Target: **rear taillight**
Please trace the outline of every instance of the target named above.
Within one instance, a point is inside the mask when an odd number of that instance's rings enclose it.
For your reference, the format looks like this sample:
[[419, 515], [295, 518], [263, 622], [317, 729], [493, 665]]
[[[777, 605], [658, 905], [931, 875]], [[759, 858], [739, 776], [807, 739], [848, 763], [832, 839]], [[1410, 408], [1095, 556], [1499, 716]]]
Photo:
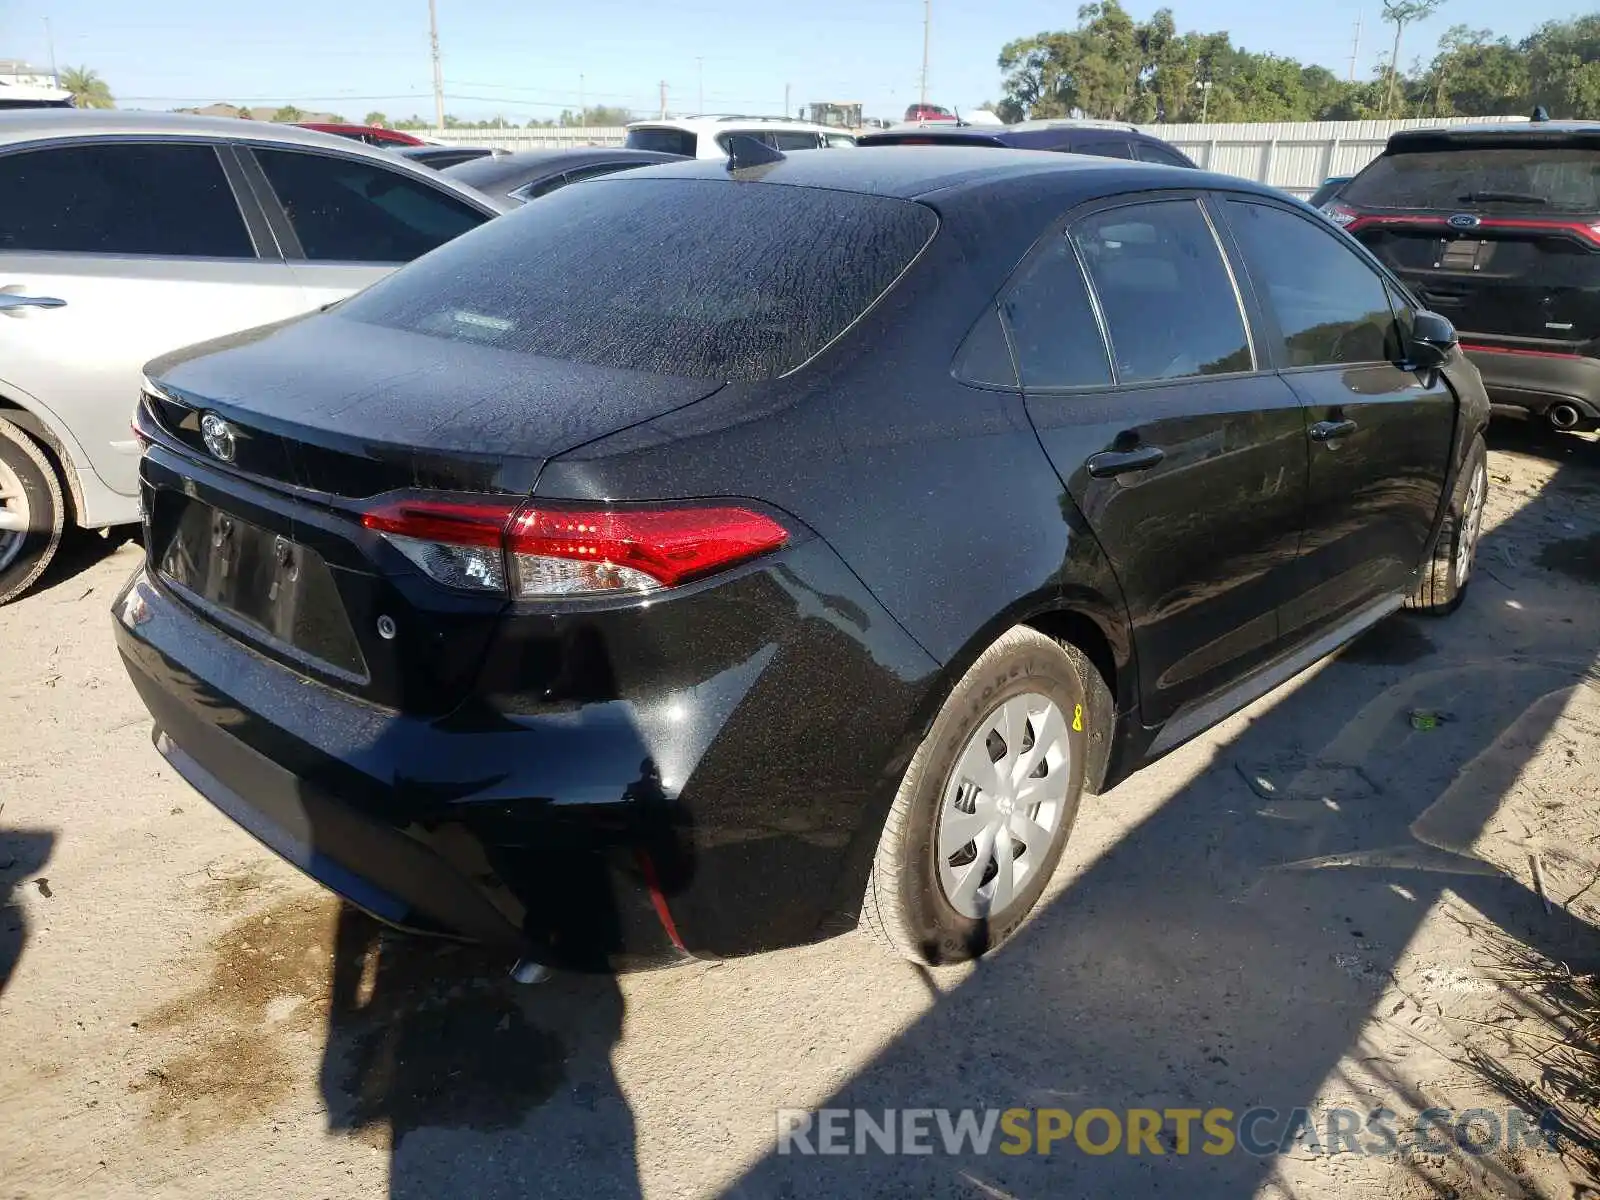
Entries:
[[1359, 214], [1353, 210], [1342, 205], [1332, 203], [1325, 206], [1323, 210], [1327, 217], [1336, 224], [1343, 226], [1348, 226], [1357, 219]]
[[618, 509], [590, 506], [547, 505], [480, 498], [407, 498], [390, 500], [363, 514], [362, 525], [379, 533], [432, 579], [454, 588], [532, 598], [654, 592], [704, 577], [785, 545], [789, 533], [764, 514], [740, 507], [699, 505]]

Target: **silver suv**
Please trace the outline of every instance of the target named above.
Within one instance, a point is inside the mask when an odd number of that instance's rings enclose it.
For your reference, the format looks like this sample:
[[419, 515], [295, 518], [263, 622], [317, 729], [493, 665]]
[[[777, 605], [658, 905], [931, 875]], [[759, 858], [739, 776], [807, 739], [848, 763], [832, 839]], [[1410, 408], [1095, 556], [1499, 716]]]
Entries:
[[20, 593], [44, 571], [69, 523], [93, 529], [138, 521], [138, 444], [129, 428], [144, 363], [172, 349], [301, 314], [346, 296], [508, 207], [433, 171], [350, 140], [291, 127], [228, 119], [137, 113], [42, 110], [0, 113], [0, 604]]

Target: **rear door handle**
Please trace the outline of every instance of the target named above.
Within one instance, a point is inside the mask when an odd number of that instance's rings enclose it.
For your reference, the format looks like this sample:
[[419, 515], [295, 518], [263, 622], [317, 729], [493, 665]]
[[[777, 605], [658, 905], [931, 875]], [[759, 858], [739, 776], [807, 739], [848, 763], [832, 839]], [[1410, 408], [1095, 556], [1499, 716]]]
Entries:
[[1313, 441], [1324, 442], [1346, 437], [1355, 432], [1358, 424], [1350, 418], [1336, 421], [1320, 421], [1311, 425], [1308, 430], [1308, 435]]
[[1157, 446], [1144, 446], [1125, 451], [1105, 451], [1091, 456], [1087, 461], [1087, 468], [1091, 477], [1097, 479], [1110, 478], [1127, 473], [1147, 470], [1159, 464], [1165, 457], [1165, 451]]
[[0, 292], [0, 311], [30, 307], [39, 308], [58, 308], [66, 306], [66, 301], [60, 298], [40, 296], [31, 296]]

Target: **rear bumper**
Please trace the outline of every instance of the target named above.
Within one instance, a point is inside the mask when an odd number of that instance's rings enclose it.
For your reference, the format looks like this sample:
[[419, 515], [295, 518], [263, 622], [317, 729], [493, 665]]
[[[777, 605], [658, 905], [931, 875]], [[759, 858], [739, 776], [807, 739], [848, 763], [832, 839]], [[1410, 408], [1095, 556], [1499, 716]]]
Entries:
[[[548, 645], [497, 643], [488, 664], [496, 707], [475, 701], [442, 718], [411, 717], [352, 698], [257, 654], [210, 624], [141, 569], [114, 602], [114, 625], [124, 665], [154, 720], [158, 749], [189, 783], [264, 844], [346, 899], [396, 926], [472, 939], [552, 964], [585, 969], [623, 969], [693, 956], [719, 957], [809, 941], [852, 924], [866, 871], [935, 667], [819, 541], [812, 541], [714, 591], [739, 593], [745, 628], [702, 631], [703, 646], [682, 645], [669, 609], [698, 600], [656, 602], [653, 649], [678, 648], [683, 657], [666, 662], [614, 661], [616, 698], [555, 705], [504, 690]], [[590, 613], [579, 630], [552, 628], [553, 644], [578, 644], [589, 658], [623, 646], [623, 637], [607, 638], [606, 613]], [[753, 627], [764, 635], [754, 647], [739, 637]]]
[[1573, 404], [1586, 420], [1600, 419], [1600, 360], [1583, 357], [1564, 357], [1528, 354], [1481, 349], [1467, 349], [1467, 357], [1478, 367], [1491, 400], [1496, 406], [1523, 410], [1535, 416], [1543, 416], [1552, 405], [1564, 402]]

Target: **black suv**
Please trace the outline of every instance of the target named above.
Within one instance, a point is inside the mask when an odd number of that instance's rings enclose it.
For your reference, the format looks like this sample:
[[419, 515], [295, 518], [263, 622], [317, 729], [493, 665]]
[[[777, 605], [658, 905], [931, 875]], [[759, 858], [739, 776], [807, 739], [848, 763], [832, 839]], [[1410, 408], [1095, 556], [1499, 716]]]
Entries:
[[914, 145], [987, 146], [1086, 154], [1095, 156], [1135, 160], [1192, 169], [1197, 165], [1171, 145], [1130, 125], [1068, 120], [1039, 120], [1001, 127], [981, 127], [961, 125], [925, 126], [913, 129], [895, 129], [859, 137], [858, 146]]
[[1327, 212], [1395, 272], [1434, 310], [1451, 319], [1498, 409], [1544, 417], [1561, 430], [1600, 426], [1600, 123], [1550, 122], [1538, 114], [1530, 124], [1401, 131], [1391, 137], [1384, 153], [1344, 187]]

